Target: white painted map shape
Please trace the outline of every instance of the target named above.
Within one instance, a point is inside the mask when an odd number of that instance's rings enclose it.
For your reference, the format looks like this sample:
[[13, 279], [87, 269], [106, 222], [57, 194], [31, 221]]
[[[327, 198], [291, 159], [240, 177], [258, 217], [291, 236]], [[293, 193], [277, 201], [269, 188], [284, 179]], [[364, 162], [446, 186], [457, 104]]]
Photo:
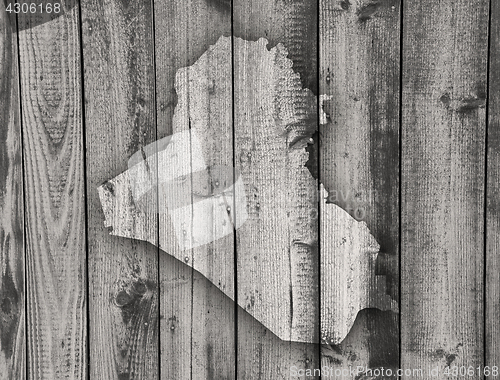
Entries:
[[[112, 235], [147, 241], [197, 270], [234, 301], [234, 276], [226, 274], [234, 265], [235, 255], [231, 245], [216, 245], [237, 231], [238, 304], [281, 339], [287, 341], [338, 344], [346, 337], [359, 311], [369, 307], [397, 310], [397, 306], [385, 293], [385, 277], [374, 275], [379, 246], [364, 222], [358, 222], [337, 205], [326, 203], [327, 193], [322, 187], [318, 198], [317, 183], [305, 166], [309, 156], [305, 149], [317, 126], [317, 98], [308, 90], [303, 88], [284, 47], [280, 44], [268, 51], [266, 39], [253, 42], [235, 38], [222, 37], [191, 66], [178, 70], [176, 77], [177, 104], [173, 120], [173, 135], [149, 145], [130, 158], [129, 169], [98, 188], [106, 225], [112, 228]], [[329, 239], [318, 254], [318, 229], [321, 237]], [[235, 140], [231, 141], [233, 124]], [[235, 53], [232, 61], [231, 46]], [[320, 214], [318, 226], [318, 203]]]

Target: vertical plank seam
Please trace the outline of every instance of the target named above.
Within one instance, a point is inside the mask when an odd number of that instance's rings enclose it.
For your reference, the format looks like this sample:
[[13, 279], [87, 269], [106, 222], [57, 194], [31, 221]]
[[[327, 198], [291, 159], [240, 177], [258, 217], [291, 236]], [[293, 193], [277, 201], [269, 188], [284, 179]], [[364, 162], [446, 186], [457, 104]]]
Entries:
[[21, 170], [23, 194], [23, 246], [24, 258], [23, 262], [24, 266], [24, 276], [23, 280], [24, 284], [24, 311], [25, 315], [24, 322], [25, 328], [24, 334], [25, 348], [24, 346], [25, 354], [25, 372], [26, 380], [29, 380], [29, 368], [28, 364], [29, 362], [28, 357], [29, 353], [28, 348], [28, 322], [27, 283], [27, 246], [26, 241], [27, 237], [26, 224], [26, 186], [24, 173], [25, 163], [24, 155], [25, 153], [23, 137], [24, 133], [22, 101], [21, 76], [20, 53], [19, 30], [19, 21], [17, 13], [15, 17], [16, 21], [16, 31], [17, 53], [18, 79], [19, 114], [20, 132], [21, 132], [20, 139], [21, 156], [22, 166]]
[[234, 0], [231, 0], [230, 7], [231, 5], [231, 81], [232, 85], [231, 92], [232, 101], [231, 102], [232, 106], [231, 110], [232, 116], [232, 142], [233, 186], [233, 249], [233, 269], [234, 315], [234, 376], [235, 380], [238, 380], [238, 266], [237, 243], [237, 232], [236, 227], [237, 223], [236, 204], [236, 182], [236, 148], [235, 144], [236, 140], [235, 125], [235, 74], [234, 39]]
[[81, 88], [80, 86], [82, 112], [81, 116], [82, 122], [83, 167], [84, 166], [83, 174], [84, 178], [84, 216], [85, 238], [85, 251], [86, 255], [85, 260], [85, 286], [86, 322], [86, 359], [87, 361], [85, 370], [87, 370], [86, 379], [90, 380], [90, 319], [89, 296], [89, 255], [88, 226], [88, 195], [87, 168], [87, 150], [86, 127], [85, 91], [84, 76], [84, 61], [83, 57], [84, 53], [83, 48], [83, 24], [81, 6], [81, 1], [78, 2], [79, 26], [80, 63]]
[[156, 57], [156, 38], [155, 31], [156, 33], [155, 16], [155, 1], [151, 0], [151, 19], [153, 50], [154, 92], [154, 101], [153, 99], [154, 111], [153, 113], [155, 130], [155, 140], [156, 148], [155, 146], [156, 162], [156, 215], [157, 221], [156, 225], [157, 257], [157, 312], [158, 316], [157, 321], [157, 340], [158, 350], [157, 354], [158, 358], [157, 362], [158, 364], [158, 379], [161, 380], [161, 312], [160, 308], [161, 302], [161, 286], [160, 263], [160, 226], [159, 219], [160, 221], [159, 212], [160, 214], [159, 205], [159, 186], [158, 149], [157, 142], [159, 138], [158, 135], [157, 108], [157, 80]]
[[402, 324], [402, 301], [402, 249], [402, 181], [402, 157], [403, 153], [402, 144], [403, 140], [402, 136], [403, 132], [403, 76], [404, 30], [403, 26], [404, 18], [404, 0], [401, 0], [400, 5], [400, 35], [399, 80], [399, 103], [398, 107], [399, 111], [399, 153], [398, 162], [399, 166], [398, 171], [399, 182], [398, 201], [398, 280], [398, 298], [399, 308], [398, 325], [399, 347], [399, 358], [398, 356], [399, 369], [402, 365], [402, 332], [401, 328]]
[[[487, 324], [487, 266], [488, 252], [487, 248], [488, 208], [488, 142], [489, 120], [490, 79], [491, 49], [491, 36], [492, 14], [492, 0], [489, 0], [488, 5], [488, 30], [487, 53], [486, 83], [487, 91], [485, 110], [485, 136], [484, 167], [484, 196], [483, 203], [484, 212], [483, 219], [484, 223], [483, 234], [483, 254], [484, 258], [483, 271], [483, 369], [488, 363]], [[483, 370], [483, 379], [487, 379], [487, 378]]]

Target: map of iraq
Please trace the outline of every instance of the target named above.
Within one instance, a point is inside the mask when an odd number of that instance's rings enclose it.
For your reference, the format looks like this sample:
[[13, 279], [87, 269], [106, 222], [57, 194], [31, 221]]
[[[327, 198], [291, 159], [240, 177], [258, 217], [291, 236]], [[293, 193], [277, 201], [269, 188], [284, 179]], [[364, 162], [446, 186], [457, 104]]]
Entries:
[[[305, 165], [310, 157], [307, 148], [313, 141], [312, 137], [326, 117], [311, 90], [303, 88], [298, 74], [294, 72], [285, 47], [279, 44], [268, 51], [266, 38], [249, 42], [239, 38], [222, 37], [192, 65], [178, 70], [176, 77], [177, 105], [174, 115], [172, 135], [146, 146], [130, 158], [128, 170], [100, 186], [98, 190], [107, 227], [112, 235], [147, 241], [196, 270], [283, 341], [338, 344], [347, 336], [359, 311], [366, 308], [397, 311], [397, 305], [386, 293], [384, 276], [375, 276], [375, 263], [380, 247], [363, 221], [356, 220], [348, 212], [328, 201], [328, 193]], [[330, 244], [319, 247], [319, 235]]]

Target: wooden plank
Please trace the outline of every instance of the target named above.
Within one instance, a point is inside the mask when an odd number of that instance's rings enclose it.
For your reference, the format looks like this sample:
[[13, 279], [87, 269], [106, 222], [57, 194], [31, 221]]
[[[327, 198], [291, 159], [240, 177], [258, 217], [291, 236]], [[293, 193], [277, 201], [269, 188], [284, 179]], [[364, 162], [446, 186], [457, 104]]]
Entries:
[[490, 52], [489, 90], [488, 100], [489, 98], [487, 141], [487, 186], [486, 211], [487, 215], [486, 226], [486, 292], [485, 299], [486, 315], [485, 338], [486, 342], [485, 349], [486, 360], [485, 365], [491, 367], [500, 365], [500, 348], [498, 344], [500, 337], [500, 324], [498, 320], [500, 313], [500, 259], [498, 255], [500, 244], [500, 151], [500, 27], [500, 3], [491, 1], [491, 7]]
[[[126, 169], [131, 156], [143, 147], [156, 140], [155, 108], [154, 46], [152, 32], [152, 3], [147, 1], [137, 2], [83, 0], [81, 4], [82, 18], [86, 124], [89, 249], [89, 286], [90, 342], [91, 378], [118, 379], [159, 379], [158, 360], [159, 309], [158, 304], [158, 249], [148, 243], [110, 236], [104, 225], [104, 220], [97, 190], [99, 186]], [[157, 224], [144, 226], [154, 233]], [[112, 192], [121, 190], [107, 186]]]
[[210, 46], [215, 44], [221, 36], [231, 36], [231, 13], [230, 2], [226, 0], [211, 0], [165, 1], [155, 0], [154, 6], [155, 16], [155, 45], [156, 51], [157, 107], [158, 134], [159, 138], [172, 134], [173, 113], [177, 104], [177, 94], [175, 88], [175, 75], [180, 68], [192, 65]]
[[[402, 256], [401, 313], [402, 367], [406, 369], [424, 369], [422, 379], [432, 378], [427, 369], [438, 367], [442, 371], [449, 366], [463, 366], [476, 368], [483, 365], [484, 291], [484, 225], [485, 119], [489, 2], [485, 0], [465, 1], [405, 2], [404, 8], [402, 150]], [[477, 369], [473, 379], [483, 378]]]
[[5, 11], [4, 5], [0, 5], [0, 147], [0, 296], [0, 379], [26, 379], [25, 305], [25, 294], [24, 281], [25, 275], [24, 242], [23, 181], [22, 163], [18, 61], [16, 25], [16, 19]]
[[[334, 267], [336, 271], [343, 267], [342, 273], [347, 273], [360, 248], [368, 249], [372, 234], [379, 245], [376, 271], [367, 286], [369, 305], [381, 307], [388, 302], [386, 293], [391, 295], [393, 300], [398, 301], [398, 265], [399, 215], [398, 203], [399, 181], [399, 148], [400, 0], [376, 1], [355, 0], [351, 1], [320, 1], [320, 62], [319, 85], [325, 119], [319, 130], [320, 156], [319, 177], [328, 194], [328, 202], [339, 206], [357, 221], [366, 223], [369, 233], [360, 228], [350, 228], [349, 235], [340, 221], [339, 214], [328, 210], [331, 206], [327, 204], [321, 208], [321, 258], [326, 261], [325, 254], [339, 252], [334, 247], [337, 236], [351, 237], [354, 242]], [[379, 367], [394, 368], [399, 364], [398, 348], [389, 345], [398, 340], [397, 315], [386, 314], [386, 320], [379, 317], [379, 311], [369, 309], [360, 315], [349, 336], [356, 336], [368, 345], [364, 347], [357, 342], [352, 345], [349, 339], [337, 348], [337, 355], [332, 356], [326, 350], [323, 364], [340, 368], [356, 367], [373, 368]], [[332, 274], [322, 264], [322, 295], [328, 286], [335, 292], [321, 297], [333, 297], [346, 286], [344, 276]], [[389, 337], [386, 346], [380, 345], [380, 340], [370, 339], [370, 335], [377, 336], [383, 332]], [[354, 298], [341, 308], [347, 313]], [[323, 307], [322, 321], [329, 317]], [[328, 285], [334, 277], [338, 283]], [[355, 266], [363, 266], [360, 260]], [[331, 356], [340, 361], [331, 361]]]
[[[247, 201], [248, 219], [237, 232], [237, 297], [239, 305], [246, 302], [245, 307], [238, 310], [238, 340], [237, 355], [239, 379], [267, 378], [295, 378], [292, 367], [301, 370], [319, 368], [319, 344], [293, 343], [289, 340], [304, 339], [312, 343], [319, 342], [319, 281], [317, 203], [317, 182], [305, 166], [309, 158], [306, 147], [315, 130], [317, 119], [316, 100], [309, 88], [316, 92], [316, 44], [317, 6], [315, 1], [243, 1], [235, 0], [233, 13], [235, 36], [248, 40], [259, 40], [255, 43], [241, 43], [234, 52], [235, 108], [235, 164], [244, 181]], [[270, 316], [276, 320], [276, 325], [289, 326], [289, 330], [274, 331], [280, 338], [248, 316], [247, 311], [261, 321]], [[308, 308], [296, 307], [308, 304]]]
[[62, 16], [51, 21], [49, 13], [19, 14], [19, 44], [23, 134], [26, 231], [26, 264], [28, 377], [34, 379], [51, 379], [63, 377], [70, 379], [85, 379], [87, 375], [86, 350], [87, 329], [86, 310], [86, 280], [84, 156], [80, 64], [79, 21], [78, 9], [74, 8]]
[[[317, 49], [318, 2], [314, 0], [302, 0], [291, 2], [284, 0], [263, 1], [259, 0], [244, 1], [240, 0], [233, 0], [233, 26], [234, 36], [251, 41], [256, 41], [261, 38], [266, 38], [269, 42], [269, 49], [282, 42], [288, 51], [288, 56], [293, 62], [293, 70], [299, 74], [303, 87], [309, 89], [316, 95], [318, 86], [317, 59], [318, 54]], [[214, 4], [225, 4], [225, 8], [230, 11], [229, 0], [210, 0]]]
[[[204, 161], [210, 168], [217, 164], [232, 168], [232, 84], [224, 74], [230, 73], [231, 58], [230, 49], [224, 57], [205, 52], [223, 35], [231, 35], [231, 15], [224, 2], [199, 0], [183, 1], [155, 1], [156, 66], [158, 102], [158, 137], [162, 137], [191, 128], [202, 143]], [[192, 265], [200, 271], [220, 278], [217, 284], [226, 283], [225, 293], [233, 294], [234, 262], [221, 260], [228, 252], [233, 253], [234, 240], [232, 234], [197, 248], [172, 252], [174, 256], [185, 257], [184, 263], [165, 255], [160, 256], [161, 308], [162, 319], [160, 328], [161, 346], [161, 377], [180, 379], [234, 379], [234, 303], [214, 286], [196, 271], [191, 270], [186, 264]], [[169, 236], [167, 218], [160, 218], [160, 242]], [[203, 218], [213, 222], [214, 232], [218, 224], [215, 209]], [[208, 176], [203, 178], [208, 183], [217, 184], [215, 176], [207, 171]], [[179, 68], [193, 65], [197, 66], [178, 73]], [[196, 213], [196, 202], [192, 205]], [[195, 222], [193, 213], [191, 223]]]

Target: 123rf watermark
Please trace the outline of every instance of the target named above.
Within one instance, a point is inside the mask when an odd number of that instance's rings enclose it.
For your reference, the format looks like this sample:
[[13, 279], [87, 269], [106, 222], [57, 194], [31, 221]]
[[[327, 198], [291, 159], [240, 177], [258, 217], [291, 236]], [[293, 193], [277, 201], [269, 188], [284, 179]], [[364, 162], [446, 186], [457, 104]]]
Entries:
[[448, 377], [464, 378], [477, 376], [492, 377], [499, 377], [499, 366], [480, 366], [476, 367], [472, 366], [449, 366], [442, 368], [438, 366], [433, 368], [425, 369], [402, 369], [386, 368], [382, 367], [378, 368], [368, 368], [361, 366], [342, 368], [336, 368], [325, 366], [321, 368], [311, 369], [300, 368], [293, 365], [290, 369], [291, 378], [315, 378], [319, 376], [322, 378], [335, 378], [337, 379], [366, 377], [367, 378], [391, 377], [395, 376], [400, 377], [431, 377], [442, 378], [443, 376]]

